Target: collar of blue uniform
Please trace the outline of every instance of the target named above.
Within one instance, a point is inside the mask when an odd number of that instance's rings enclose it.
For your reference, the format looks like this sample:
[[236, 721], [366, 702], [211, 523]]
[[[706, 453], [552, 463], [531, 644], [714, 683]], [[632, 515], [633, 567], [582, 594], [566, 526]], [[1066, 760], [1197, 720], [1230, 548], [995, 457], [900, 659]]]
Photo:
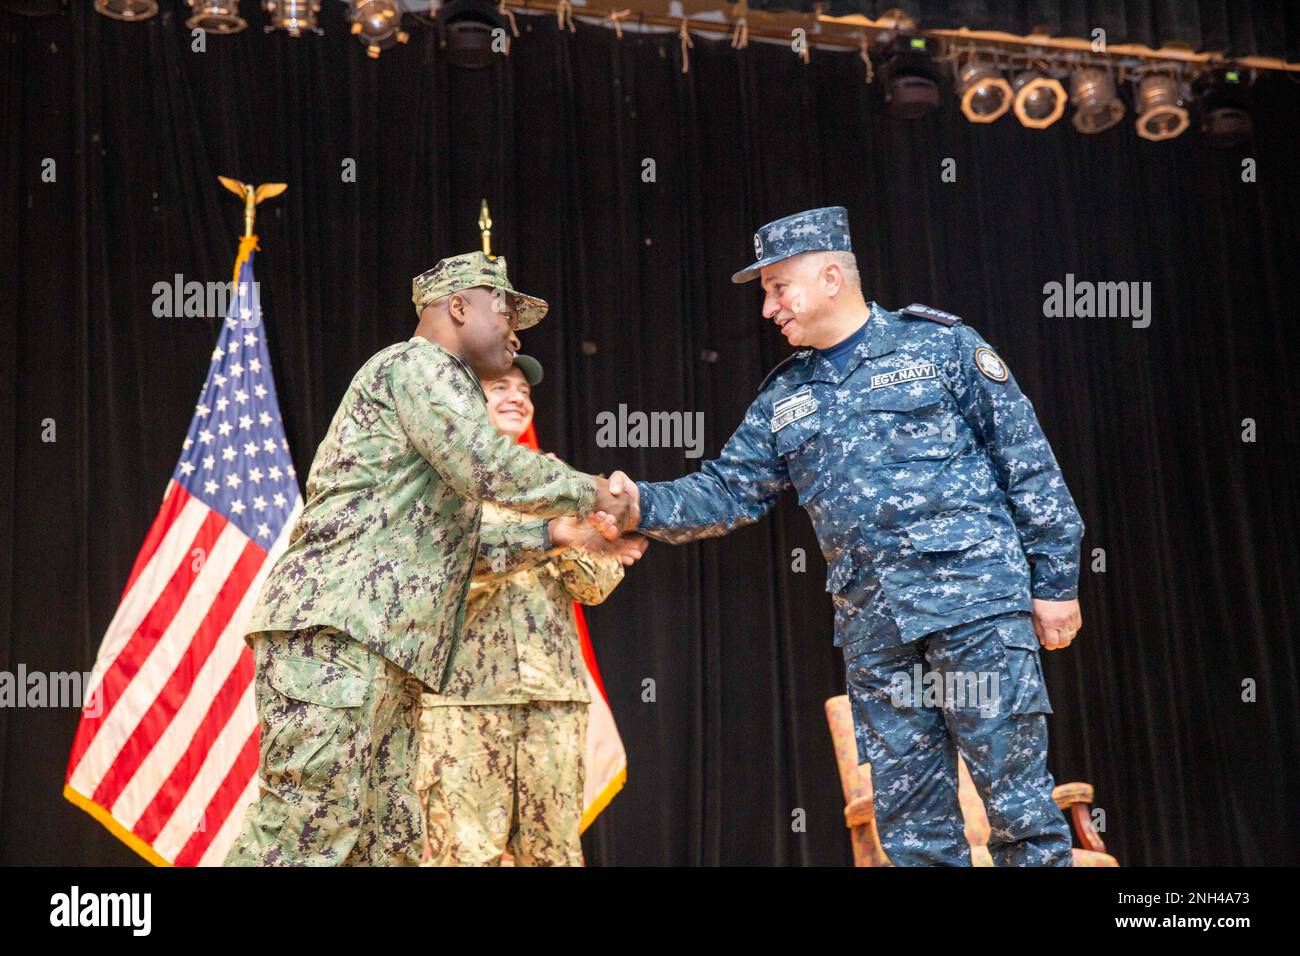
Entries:
[[487, 398], [486, 393], [477, 375], [467, 363], [459, 356], [451, 352], [444, 347], [421, 336], [415, 335], [408, 340], [413, 343], [420, 343], [434, 347], [458, 366], [465, 373], [478, 389], [486, 404]]
[[876, 358], [894, 351], [897, 346], [894, 334], [894, 324], [897, 320], [897, 314], [889, 312], [873, 301], [868, 303], [870, 312], [863, 342], [859, 343], [842, 373], [837, 373], [833, 364], [815, 349], [807, 349], [807, 354], [791, 384], [804, 384], [815, 381], [837, 384], [843, 381], [866, 359]]

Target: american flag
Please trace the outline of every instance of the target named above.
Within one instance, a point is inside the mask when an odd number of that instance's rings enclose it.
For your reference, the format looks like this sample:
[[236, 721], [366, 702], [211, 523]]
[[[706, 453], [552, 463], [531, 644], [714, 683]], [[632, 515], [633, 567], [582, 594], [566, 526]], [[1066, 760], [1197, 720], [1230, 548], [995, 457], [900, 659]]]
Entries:
[[159, 512], [137, 558], [120, 603], [100, 647], [69, 762], [64, 796], [91, 814], [138, 853], [158, 865], [219, 865], [238, 833], [245, 806], [255, 798], [259, 734], [253, 694], [254, 665], [244, 629], [265, 577], [284, 548], [302, 502], [279, 410], [253, 272], [256, 236], [243, 237], [235, 268], [235, 289], [189, 429]]

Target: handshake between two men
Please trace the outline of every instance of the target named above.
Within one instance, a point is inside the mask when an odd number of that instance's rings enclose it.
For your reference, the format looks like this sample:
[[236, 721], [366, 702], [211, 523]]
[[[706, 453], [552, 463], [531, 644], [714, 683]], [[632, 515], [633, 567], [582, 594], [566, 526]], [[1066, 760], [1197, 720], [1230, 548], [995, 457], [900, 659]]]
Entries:
[[636, 486], [620, 470], [608, 479], [603, 476], [595, 476], [597, 488], [595, 508], [585, 519], [562, 517], [552, 519], [548, 526], [553, 546], [558, 550], [569, 547], [577, 547], [598, 554], [605, 554], [616, 558], [627, 568], [640, 559], [648, 546], [648, 540], [642, 535], [634, 533], [640, 519]]

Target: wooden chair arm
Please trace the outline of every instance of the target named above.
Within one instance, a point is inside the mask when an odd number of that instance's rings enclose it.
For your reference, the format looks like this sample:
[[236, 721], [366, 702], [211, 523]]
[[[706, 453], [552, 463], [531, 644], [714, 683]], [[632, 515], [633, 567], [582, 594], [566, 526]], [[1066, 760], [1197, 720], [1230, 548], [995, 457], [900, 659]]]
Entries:
[[1094, 788], [1089, 784], [1082, 782], [1072, 782], [1056, 786], [1053, 790], [1053, 799], [1061, 810], [1069, 813], [1076, 833], [1084, 849], [1105, 854], [1105, 845], [1100, 835], [1093, 825], [1091, 815], [1091, 804], [1094, 798]]

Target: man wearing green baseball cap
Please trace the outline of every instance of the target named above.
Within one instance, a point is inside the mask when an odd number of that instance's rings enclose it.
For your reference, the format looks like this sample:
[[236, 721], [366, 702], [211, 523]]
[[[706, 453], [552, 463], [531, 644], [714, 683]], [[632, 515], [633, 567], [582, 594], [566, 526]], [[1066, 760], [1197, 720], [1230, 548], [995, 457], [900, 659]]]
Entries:
[[[441, 690], [465, 617], [466, 596], [474, 567], [498, 569], [524, 565], [572, 546], [615, 555], [626, 565], [640, 557], [646, 541], [618, 535], [638, 519], [628, 496], [611, 496], [607, 482], [521, 447], [490, 425], [481, 379], [498, 377], [510, 368], [520, 345], [515, 333], [543, 317], [547, 303], [511, 288], [504, 258], [472, 253], [442, 260], [411, 283], [419, 323], [412, 338], [379, 351], [354, 376], [311, 466], [303, 510], [257, 601], [246, 633], [256, 661], [255, 693], [260, 725], [259, 798], [248, 810], [226, 865], [418, 865], [421, 840], [420, 804], [410, 788], [418, 750], [420, 693]], [[542, 520], [480, 529], [481, 503], [494, 502]], [[595, 510], [614, 515], [597, 529], [577, 519]]]
[[[429, 864], [441, 866], [499, 866], [507, 851], [516, 866], [581, 866], [588, 708], [592, 698], [573, 604], [600, 605], [624, 578], [624, 568], [615, 557], [570, 549], [532, 564], [475, 573], [468, 596], [465, 625], [442, 692], [423, 696], [419, 760], [414, 787], [423, 804]], [[544, 378], [540, 362], [520, 352], [504, 376], [484, 381], [490, 419], [499, 432], [519, 441], [534, 420], [533, 388]], [[527, 520], [527, 516], [490, 504], [483, 506], [482, 529]]]

